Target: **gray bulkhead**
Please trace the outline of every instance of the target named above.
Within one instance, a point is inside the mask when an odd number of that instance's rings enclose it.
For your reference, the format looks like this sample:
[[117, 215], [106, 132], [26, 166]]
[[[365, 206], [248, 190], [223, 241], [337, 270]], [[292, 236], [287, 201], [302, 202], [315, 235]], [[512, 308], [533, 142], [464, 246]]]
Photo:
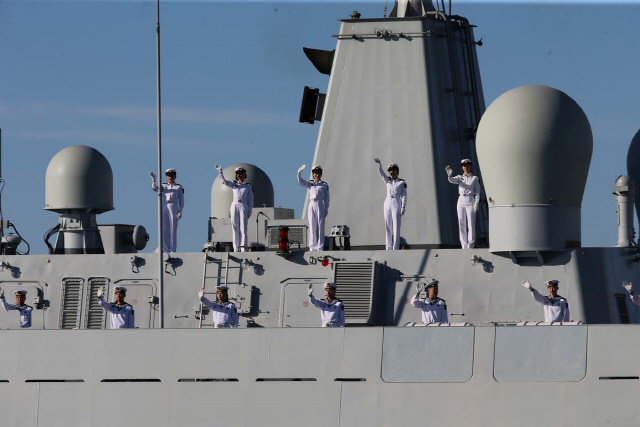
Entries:
[[[345, 224], [350, 227], [352, 247], [381, 248], [384, 242], [383, 211], [385, 188], [372, 158], [379, 157], [385, 167], [391, 162], [399, 164], [401, 176], [408, 184], [407, 212], [402, 219], [402, 245], [413, 247], [459, 247], [456, 214], [456, 192], [448, 182], [444, 169], [449, 163], [460, 174], [460, 158], [471, 158], [477, 165], [474, 144], [475, 128], [484, 109], [484, 104], [471, 25], [465, 19], [445, 21], [435, 14], [422, 18], [360, 19], [343, 20], [337, 38], [337, 44], [313, 164], [321, 164], [324, 170], [323, 179], [330, 184], [332, 204], [326, 224]], [[484, 213], [478, 215], [478, 238], [486, 246]], [[390, 36], [378, 36], [375, 32], [389, 30]], [[302, 214], [306, 219], [307, 201]], [[487, 212], [484, 201], [481, 212]]]
[[[273, 252], [233, 253], [177, 253], [165, 266], [165, 326], [169, 328], [192, 328], [209, 327], [207, 310], [201, 324], [197, 291], [203, 285], [204, 259], [209, 258], [205, 291], [213, 293], [216, 285], [226, 282], [230, 289], [230, 296], [238, 306], [242, 326], [275, 327], [319, 326], [319, 311], [306, 303], [308, 283], [314, 284], [316, 296], [323, 296], [322, 282], [335, 279], [339, 286], [338, 297], [346, 301], [347, 323], [352, 325], [401, 326], [411, 322], [420, 322], [420, 311], [408, 305], [416, 282], [432, 277], [440, 279], [440, 297], [446, 299], [451, 322], [467, 322], [477, 325], [493, 322], [510, 323], [542, 319], [542, 308], [519, 283], [526, 279], [544, 294], [544, 282], [553, 278], [560, 280], [560, 294], [568, 299], [573, 320], [594, 323], [640, 322], [640, 307], [632, 304], [620, 284], [624, 279], [640, 283], [634, 254], [623, 248], [577, 248], [548, 255], [543, 266], [534, 258], [515, 265], [510, 258], [479, 249], [442, 249], [399, 251], [356, 251], [294, 252], [287, 259]], [[157, 256], [150, 254], [136, 254], [134, 265], [131, 254], [108, 255], [60, 255], [4, 256], [0, 260], [10, 266], [0, 273], [0, 285], [10, 299], [16, 289], [27, 289], [27, 303], [34, 306], [33, 328], [42, 329], [107, 327], [106, 317], [95, 303], [95, 294], [99, 286], [107, 286], [110, 299], [115, 285], [125, 285], [129, 290], [126, 298], [136, 309], [136, 326], [140, 328], [158, 328]], [[0, 326], [11, 329], [19, 327], [16, 313], [0, 310]], [[323, 267], [321, 260], [325, 255], [330, 263]]]
[[[585, 325], [581, 326], [515, 326], [391, 328], [259, 328], [235, 330], [69, 331], [3, 331], [0, 370], [0, 411], [3, 425], [15, 427], [38, 426], [111, 426], [116, 423], [121, 426], [207, 426], [221, 424], [229, 426], [266, 425], [347, 426], [448, 425], [506, 426], [521, 425], [634, 425], [639, 415], [635, 398], [640, 374], [636, 358], [640, 326]], [[456, 357], [432, 359], [449, 354]]]

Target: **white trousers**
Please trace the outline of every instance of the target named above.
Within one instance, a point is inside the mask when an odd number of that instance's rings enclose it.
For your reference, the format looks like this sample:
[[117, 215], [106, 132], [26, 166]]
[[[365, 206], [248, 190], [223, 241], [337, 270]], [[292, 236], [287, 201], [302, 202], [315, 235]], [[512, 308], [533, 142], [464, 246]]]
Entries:
[[177, 230], [178, 224], [177, 215], [179, 211], [179, 205], [174, 203], [163, 203], [163, 252], [176, 252], [177, 246]]
[[324, 241], [325, 217], [326, 213], [324, 201], [310, 200], [308, 207], [309, 231], [309, 249], [312, 251], [322, 251], [324, 248]]
[[457, 210], [459, 226], [459, 236], [462, 248], [474, 248], [476, 237], [475, 214], [473, 211], [473, 205], [466, 205], [457, 204]]
[[397, 198], [386, 198], [384, 205], [384, 215], [386, 231], [386, 250], [398, 250], [400, 243], [401, 210], [402, 204], [401, 200]]
[[233, 237], [233, 247], [235, 252], [245, 252], [247, 245], [247, 227], [249, 215], [248, 214], [248, 208], [245, 203], [234, 201], [231, 206], [230, 210], [232, 223]]

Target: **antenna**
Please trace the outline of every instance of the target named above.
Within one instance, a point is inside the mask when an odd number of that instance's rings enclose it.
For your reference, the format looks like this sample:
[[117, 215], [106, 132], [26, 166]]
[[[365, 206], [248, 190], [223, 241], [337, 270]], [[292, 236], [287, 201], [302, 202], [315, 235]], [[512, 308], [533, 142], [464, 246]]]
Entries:
[[156, 15], [157, 19], [156, 26], [156, 55], [157, 99], [157, 145], [158, 177], [160, 184], [157, 189], [158, 193], [158, 256], [159, 290], [159, 306], [160, 328], [164, 328], [164, 275], [163, 232], [162, 203], [162, 191], [163, 189], [161, 180], [162, 174], [161, 161], [162, 157], [161, 142], [161, 109], [160, 48], [160, 0], [156, 0]]

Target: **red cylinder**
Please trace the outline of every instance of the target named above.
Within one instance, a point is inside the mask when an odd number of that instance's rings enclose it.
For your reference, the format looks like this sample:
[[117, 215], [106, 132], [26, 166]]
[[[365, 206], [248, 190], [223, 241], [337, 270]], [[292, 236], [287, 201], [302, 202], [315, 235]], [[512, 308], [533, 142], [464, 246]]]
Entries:
[[289, 227], [287, 226], [280, 226], [279, 229], [279, 238], [278, 242], [279, 242], [278, 250], [284, 252], [288, 252], [289, 248], [289, 238], [288, 240]]

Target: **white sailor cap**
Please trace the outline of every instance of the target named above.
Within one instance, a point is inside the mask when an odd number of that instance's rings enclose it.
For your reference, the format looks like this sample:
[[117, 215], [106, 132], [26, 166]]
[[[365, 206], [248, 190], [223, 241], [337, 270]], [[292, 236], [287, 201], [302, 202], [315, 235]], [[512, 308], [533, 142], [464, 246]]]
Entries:
[[165, 171], [165, 173], [166, 175], [171, 174], [176, 174], [176, 169], [174, 168], [170, 168]]
[[114, 293], [121, 292], [127, 293], [127, 289], [125, 287], [121, 286], [116, 286], [114, 289]]
[[398, 164], [394, 163], [391, 163], [390, 165], [389, 163], [388, 170], [394, 169], [394, 168], [399, 170], [399, 168]]
[[222, 285], [218, 286], [215, 288], [218, 290], [227, 290], [229, 289], [228, 286]]
[[26, 296], [27, 292], [28, 291], [22, 290], [18, 290], [14, 292], [14, 295], [19, 295]]
[[323, 170], [321, 166], [322, 165], [315, 165], [312, 170], [312, 172], [313, 172], [317, 171], [322, 172]]
[[242, 172], [246, 173], [246, 169], [242, 167], [236, 167], [235, 170], [236, 173], [242, 173]]
[[547, 287], [556, 286], [560, 287], [559, 286], [559, 280], [550, 280], [545, 283]]
[[429, 281], [426, 286], [427, 289], [433, 287], [438, 286], [439, 282], [438, 280], [434, 279], [433, 279]]
[[462, 159], [461, 161], [461, 165], [470, 164], [472, 164], [472, 161], [469, 159]]
[[336, 283], [330, 282], [329, 281], [324, 283], [324, 287], [325, 289], [330, 288], [336, 289], [337, 287]]

